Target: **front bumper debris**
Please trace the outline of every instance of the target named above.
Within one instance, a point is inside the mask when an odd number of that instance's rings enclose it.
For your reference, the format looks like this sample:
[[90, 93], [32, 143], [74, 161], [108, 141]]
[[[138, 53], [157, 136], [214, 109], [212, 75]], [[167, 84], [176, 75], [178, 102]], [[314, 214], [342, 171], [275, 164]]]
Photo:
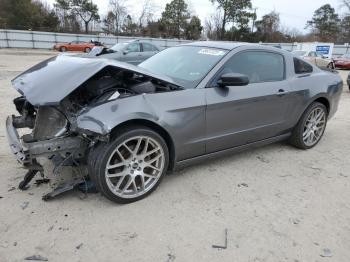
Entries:
[[8, 142], [12, 152], [18, 162], [26, 169], [28, 169], [27, 173], [19, 185], [19, 189], [24, 190], [28, 189], [28, 185], [35, 175], [40, 173], [42, 177], [45, 181], [50, 181], [50, 186], [54, 190], [42, 197], [46, 200], [50, 199], [59, 194], [69, 190], [85, 181], [86, 173], [84, 167], [86, 160], [86, 153], [88, 149], [89, 143], [85, 138], [79, 136], [67, 135], [39, 141], [35, 140], [30, 140], [26, 142], [25, 136], [20, 137], [18, 132], [14, 125], [14, 116], [8, 116], [6, 120], [6, 130]]
[[85, 151], [88, 146], [87, 141], [82, 138], [77, 136], [57, 137], [47, 140], [42, 141], [38, 141], [27, 143], [20, 139], [17, 131], [13, 124], [13, 116], [9, 116], [6, 121], [7, 136], [10, 147], [12, 151], [18, 162], [25, 166], [32, 164], [34, 160], [38, 157], [43, 156], [48, 156], [56, 154], [71, 155], [72, 157], [79, 158], [84, 155]]
[[16, 129], [13, 125], [13, 116], [8, 116], [6, 120], [6, 129], [7, 137], [11, 150], [18, 162], [22, 164], [23, 165], [30, 163], [29, 154], [29, 153], [28, 149], [23, 146], [20, 140], [19, 135]]

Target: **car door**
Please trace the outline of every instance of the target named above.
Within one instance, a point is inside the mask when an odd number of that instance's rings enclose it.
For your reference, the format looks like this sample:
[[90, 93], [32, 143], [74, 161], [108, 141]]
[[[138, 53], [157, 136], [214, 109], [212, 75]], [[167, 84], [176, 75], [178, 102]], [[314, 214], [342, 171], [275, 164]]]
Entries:
[[159, 52], [157, 48], [153, 45], [149, 43], [144, 43], [146, 42], [142, 43], [142, 52], [143, 60], [145, 60], [154, 55], [158, 52]]
[[76, 50], [81, 52], [85, 52], [85, 48], [88, 47], [88, 43], [80, 41], [81, 42], [78, 42]]
[[77, 51], [77, 49], [78, 41], [73, 41], [69, 44], [68, 49], [70, 51]]
[[74, 45], [74, 41], [67, 43], [67, 51], [74, 51], [73, 47]]
[[310, 51], [305, 58], [305, 60], [306, 60], [311, 63], [315, 65], [317, 65], [317, 61], [316, 60], [317, 56], [316, 52], [312, 51]]
[[142, 62], [141, 45], [139, 44], [141, 43], [135, 42], [128, 44], [123, 51], [123, 53], [120, 58], [121, 62], [122, 61], [136, 65]]
[[327, 67], [329, 63], [329, 61], [325, 58], [321, 55], [323, 54], [316, 53], [316, 65], [319, 67]]
[[[209, 153], [247, 144], [279, 135], [283, 133], [287, 128], [287, 119], [292, 106], [292, 100], [289, 94], [290, 89], [288, 81], [286, 79], [286, 65], [284, 55], [271, 51], [249, 50], [234, 54], [225, 64], [206, 89], [206, 99], [207, 103], [206, 116], [206, 127], [207, 135], [206, 152]], [[250, 83], [246, 86], [236, 86], [220, 87], [216, 84], [221, 75], [232, 72], [243, 74], [248, 76]]]

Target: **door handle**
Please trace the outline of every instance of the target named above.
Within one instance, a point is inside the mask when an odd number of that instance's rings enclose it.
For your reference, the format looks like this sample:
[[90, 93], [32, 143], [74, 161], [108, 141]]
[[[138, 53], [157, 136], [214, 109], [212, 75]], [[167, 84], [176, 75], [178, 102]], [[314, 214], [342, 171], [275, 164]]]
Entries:
[[283, 96], [287, 94], [289, 92], [284, 90], [284, 89], [279, 89], [277, 93], [277, 96]]

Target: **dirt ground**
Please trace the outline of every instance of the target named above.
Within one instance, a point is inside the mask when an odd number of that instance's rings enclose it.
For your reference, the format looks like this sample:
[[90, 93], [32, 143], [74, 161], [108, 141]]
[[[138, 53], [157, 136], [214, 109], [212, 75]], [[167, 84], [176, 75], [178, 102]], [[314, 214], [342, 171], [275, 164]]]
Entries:
[[[329, 123], [324, 138], [316, 148], [308, 151], [298, 150], [284, 143], [276, 144], [200, 164], [168, 176], [151, 196], [134, 204], [124, 205], [114, 204], [98, 194], [90, 194], [86, 197], [78, 191], [71, 192], [49, 202], [42, 201], [41, 196], [48, 190], [47, 185], [35, 186], [24, 192], [18, 190], [17, 186], [25, 172], [17, 163], [8, 148], [5, 132], [5, 117], [15, 112], [12, 99], [19, 95], [10, 85], [10, 80], [23, 70], [55, 54], [49, 51], [0, 49], [0, 258], [1, 262], [23, 261], [28, 256], [39, 255], [51, 261], [165, 261], [213, 261], [258, 262], [262, 261], [315, 262], [327, 261], [350, 262], [350, 136], [350, 94], [348, 88], [344, 89], [338, 113]], [[227, 228], [227, 249], [215, 249], [211, 245], [224, 245]], [[344, 79], [348, 72], [340, 71]]]

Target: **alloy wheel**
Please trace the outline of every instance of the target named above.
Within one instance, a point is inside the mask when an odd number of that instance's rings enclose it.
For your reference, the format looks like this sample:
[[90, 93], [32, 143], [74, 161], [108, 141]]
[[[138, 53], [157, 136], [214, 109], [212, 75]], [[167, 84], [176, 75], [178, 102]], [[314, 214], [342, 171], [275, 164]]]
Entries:
[[305, 145], [310, 147], [316, 144], [321, 138], [324, 132], [326, 125], [326, 119], [327, 115], [323, 108], [317, 107], [316, 108], [312, 110], [308, 116], [304, 126], [303, 135], [303, 141]]
[[146, 193], [156, 185], [163, 172], [165, 164], [165, 157], [163, 149], [159, 143], [153, 138], [146, 136], [135, 136], [118, 145], [109, 157], [105, 170], [105, 178], [108, 186], [112, 193], [121, 198], [135, 198]]

